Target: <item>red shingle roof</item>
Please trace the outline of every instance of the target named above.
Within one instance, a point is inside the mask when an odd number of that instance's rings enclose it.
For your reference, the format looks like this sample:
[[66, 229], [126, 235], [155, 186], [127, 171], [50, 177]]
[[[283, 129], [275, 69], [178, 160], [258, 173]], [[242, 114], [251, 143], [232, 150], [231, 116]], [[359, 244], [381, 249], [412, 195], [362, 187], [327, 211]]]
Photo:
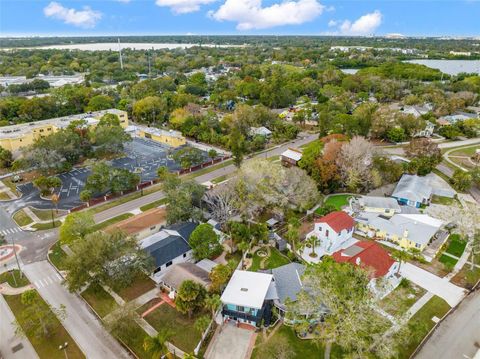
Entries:
[[344, 229], [349, 230], [354, 227], [354, 222], [353, 218], [343, 211], [336, 211], [320, 218], [315, 221], [317, 223], [327, 223], [335, 232], [340, 233]]
[[[347, 262], [357, 265], [357, 258], [360, 258], [360, 266], [364, 268], [369, 267], [374, 270], [371, 276], [373, 278], [377, 278], [386, 275], [391, 267], [395, 262], [391, 257], [389, 253], [376, 243], [368, 241], [360, 241], [345, 249], [340, 250], [332, 254], [332, 256], [335, 261], [340, 263]], [[349, 252], [357, 253], [353, 255], [348, 255]]]

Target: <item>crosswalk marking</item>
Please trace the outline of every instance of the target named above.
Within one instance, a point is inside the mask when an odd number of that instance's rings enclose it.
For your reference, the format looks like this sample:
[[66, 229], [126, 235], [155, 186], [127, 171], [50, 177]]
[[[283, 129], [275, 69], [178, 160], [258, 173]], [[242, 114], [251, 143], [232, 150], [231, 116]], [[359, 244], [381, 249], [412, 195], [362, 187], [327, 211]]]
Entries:
[[17, 227], [13, 227], [15, 228], [9, 228], [0, 230], [0, 235], [14, 234], [15, 233], [21, 232], [21, 229]]
[[51, 275], [44, 278], [40, 279], [37, 280], [33, 283], [36, 288], [41, 288], [45, 287], [54, 283], [62, 282], [63, 280], [63, 278], [57, 273], [55, 273]]

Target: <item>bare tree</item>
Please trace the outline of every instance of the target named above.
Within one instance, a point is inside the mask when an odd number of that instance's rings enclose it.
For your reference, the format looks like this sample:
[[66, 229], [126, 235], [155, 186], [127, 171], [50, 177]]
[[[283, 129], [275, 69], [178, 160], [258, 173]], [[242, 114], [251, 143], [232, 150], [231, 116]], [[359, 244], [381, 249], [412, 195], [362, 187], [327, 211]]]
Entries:
[[210, 211], [214, 219], [222, 223], [226, 222], [230, 218], [238, 213], [238, 212], [235, 206], [235, 194], [231, 187], [232, 187], [229, 183], [222, 185], [218, 186], [211, 190], [206, 193], [204, 198], [208, 205]]

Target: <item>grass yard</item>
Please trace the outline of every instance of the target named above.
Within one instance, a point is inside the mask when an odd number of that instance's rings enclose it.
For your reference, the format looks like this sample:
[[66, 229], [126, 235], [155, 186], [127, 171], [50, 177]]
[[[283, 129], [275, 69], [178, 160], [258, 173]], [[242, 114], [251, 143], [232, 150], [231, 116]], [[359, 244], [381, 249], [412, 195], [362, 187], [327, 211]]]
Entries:
[[92, 227], [92, 231], [98, 231], [103, 229], [111, 225], [119, 222], [134, 216], [132, 213], [124, 213], [122, 214], [104, 221], [97, 224]]
[[49, 253], [48, 255], [50, 260], [53, 264], [58, 270], [64, 270], [65, 268], [65, 261], [67, 257], [67, 254], [62, 250], [60, 241], [57, 241], [51, 248]]
[[29, 284], [30, 283], [26, 276], [24, 275], [20, 276], [20, 271], [16, 269], [0, 274], [0, 283], [8, 283], [11, 287], [16, 288], [23, 287]]
[[56, 220], [53, 224], [51, 222], [41, 223], [37, 223], [31, 226], [34, 228], [38, 230], [46, 230], [54, 228], [60, 227], [62, 223], [60, 220]]
[[[67, 342], [68, 344], [66, 351], [69, 359], [86, 358], [57, 318], [55, 320], [55, 326], [51, 334], [48, 338], [40, 338], [30, 335], [28, 338], [39, 356], [41, 358], [56, 359], [54, 358], [62, 359], [66, 358], [64, 352], [58, 349], [59, 345]], [[24, 326], [26, 324], [19, 315], [25, 308], [21, 301], [21, 295], [10, 296], [6, 295], [4, 297], [10, 308], [19, 322], [20, 326]], [[46, 306], [46, 304], [38, 294], [38, 300]]]
[[[249, 270], [252, 271], [257, 271], [260, 269], [271, 269], [279, 267], [286, 264], [290, 263], [290, 260], [284, 255], [275, 248], [270, 247], [270, 254], [267, 258], [257, 255], [258, 251], [267, 251], [264, 247], [255, 252], [252, 258], [252, 264]], [[265, 259], [263, 268], [261, 265], [261, 261]]]
[[[343, 206], [345, 206], [349, 204], [348, 199], [353, 196], [352, 195], [346, 194], [340, 194], [336, 195], [332, 195], [327, 198], [324, 202], [322, 206], [322, 207], [326, 205], [333, 205], [336, 209], [337, 210], [341, 210]], [[321, 206], [320, 208], [317, 210], [320, 210]]]
[[406, 279], [403, 279], [397, 288], [379, 302], [380, 307], [390, 314], [398, 318], [407, 312], [410, 307], [421, 297], [427, 292], [424, 289], [414, 284]]
[[216, 184], [220, 183], [224, 181], [228, 178], [226, 174], [218, 177], [217, 177], [211, 181], [212, 183]]
[[162, 198], [164, 199], [161, 199], [145, 205], [141, 207], [140, 208], [141, 211], [144, 212], [151, 209], [156, 208], [167, 203], [167, 199], [166, 198]]
[[155, 288], [155, 282], [150, 279], [146, 274], [140, 274], [134, 279], [133, 284], [126, 288], [116, 291], [118, 295], [128, 302], [136, 298], [154, 288]]
[[[262, 334], [259, 334], [252, 354], [252, 359], [262, 359], [267, 357], [262, 352], [262, 346], [272, 343], [271, 346], [275, 347], [275, 344], [286, 341], [294, 353], [290, 358], [293, 359], [318, 358], [324, 358], [324, 347], [318, 345], [312, 340], [306, 340], [298, 338], [292, 328], [288, 326], [283, 325], [266, 341], [264, 341]], [[332, 348], [331, 358], [338, 358], [341, 356], [336, 356], [334, 351]]]
[[477, 149], [480, 149], [480, 147], [479, 145], [475, 145], [473, 146], [467, 147], [456, 150], [449, 153], [449, 155], [456, 156], [466, 156], [470, 157], [474, 155], [475, 154]]
[[119, 307], [111, 295], [107, 292], [98, 284], [91, 284], [80, 294], [93, 308], [99, 316], [103, 318], [117, 308]]
[[455, 284], [468, 289], [472, 289], [476, 283], [480, 280], [480, 268], [474, 267], [472, 271], [470, 264], [465, 264], [461, 270], [452, 278], [452, 282]]
[[33, 221], [32, 218], [27, 215], [23, 209], [22, 209], [18, 211], [13, 215], [13, 219], [20, 227], [25, 226], [30, 224], [34, 222]]
[[[43, 210], [30, 207], [30, 209], [40, 220], [45, 221], [51, 221], [52, 217], [52, 210]], [[64, 216], [67, 214], [67, 211], [57, 210], [59, 211], [53, 210], [53, 214], [54, 218], [56, 218]]]
[[450, 307], [444, 300], [437, 296], [435, 296], [427, 302], [408, 322], [408, 326], [410, 330], [410, 341], [399, 349], [399, 358], [409, 358], [416, 348], [427, 334], [434, 327], [435, 323], [432, 319], [435, 315], [438, 318], [442, 318], [450, 309]]
[[[181, 350], [191, 353], [195, 349], [201, 338], [201, 333], [194, 329], [194, 323], [197, 318], [195, 317], [202, 313], [196, 313], [196, 316], [189, 319], [187, 315], [182, 314], [167, 304], [165, 303], [159, 307], [145, 317], [144, 319], [156, 329], [160, 330], [163, 328], [167, 328], [171, 329], [173, 335], [170, 341]], [[150, 307], [152, 303], [147, 303], [138, 310], [137, 313], [142, 313]]]
[[449, 256], [443, 254], [439, 257], [439, 261], [442, 263], [451, 271], [455, 265], [458, 261], [458, 260]]
[[214, 171], [228, 166], [234, 163], [233, 162], [233, 161], [234, 160], [230, 159], [225, 161], [218, 164], [201, 169], [181, 176], [182, 179], [192, 179], [200, 176], [206, 174], [210, 173]]
[[432, 198], [431, 203], [436, 204], [444, 205], [449, 206], [457, 206], [459, 203], [457, 199], [456, 198], [452, 198], [441, 196], [433, 195]]
[[11, 199], [9, 195], [5, 192], [0, 192], [0, 201], [7, 201]]
[[467, 242], [468, 241], [463, 240], [459, 234], [451, 234], [449, 238], [449, 244], [446, 250], [446, 252], [455, 256], [460, 257], [463, 253], [465, 249]]
[[146, 352], [143, 347], [144, 340], [147, 335], [143, 329], [133, 320], [128, 320], [123, 327], [123, 328], [127, 327], [127, 329], [120, 332], [113, 332], [112, 334], [116, 337], [133, 351], [138, 358], [143, 359], [151, 359], [152, 356]]

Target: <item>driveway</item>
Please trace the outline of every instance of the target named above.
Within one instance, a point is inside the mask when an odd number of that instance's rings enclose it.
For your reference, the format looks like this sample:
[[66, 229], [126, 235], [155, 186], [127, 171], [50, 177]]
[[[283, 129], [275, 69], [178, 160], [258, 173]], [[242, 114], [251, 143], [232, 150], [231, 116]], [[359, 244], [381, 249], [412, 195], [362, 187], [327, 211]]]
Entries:
[[19, 337], [14, 334], [16, 328], [14, 324], [12, 324], [15, 318], [2, 295], [0, 295], [0, 358], [9, 359], [33, 359], [38, 358], [38, 356], [28, 339]]
[[442, 298], [452, 307], [458, 304], [463, 299], [466, 294], [466, 290], [451, 283], [447, 279], [441, 278], [425, 270], [407, 262], [402, 264], [400, 268], [400, 274], [404, 277], [430, 292]]
[[66, 310], [66, 318], [62, 322], [65, 328], [75, 341], [87, 358], [100, 358], [105, 359], [130, 358], [126, 352], [120, 345], [103, 327], [94, 315], [90, 312], [85, 303], [74, 294], [71, 293], [62, 285], [60, 277], [53, 267], [46, 261], [42, 261], [27, 265], [23, 269], [28, 278], [38, 291], [45, 301], [57, 309], [63, 304]]
[[255, 334], [253, 331], [239, 328], [231, 324], [226, 324], [221, 327], [214, 337], [212, 342], [209, 347], [205, 356], [206, 359], [245, 359], [249, 350], [250, 345], [254, 345], [254, 340]]

